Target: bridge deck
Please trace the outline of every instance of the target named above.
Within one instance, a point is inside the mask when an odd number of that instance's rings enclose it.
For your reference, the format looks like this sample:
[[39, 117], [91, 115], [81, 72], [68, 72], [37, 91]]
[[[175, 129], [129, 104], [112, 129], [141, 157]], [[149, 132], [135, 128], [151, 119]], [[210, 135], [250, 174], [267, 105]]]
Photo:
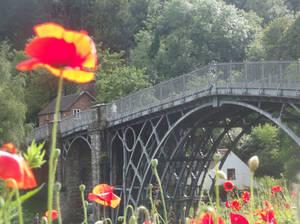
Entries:
[[[108, 125], [111, 126], [117, 125], [127, 121], [172, 107], [184, 104], [200, 98], [215, 95], [249, 96], [282, 97], [300, 99], [300, 65], [298, 61], [263, 61], [259, 62], [227, 63], [211, 64], [192, 72], [158, 84], [117, 100], [106, 105]], [[82, 112], [80, 118], [69, 117], [60, 121], [59, 130], [62, 135], [67, 135], [70, 133], [82, 130], [87, 129], [88, 125], [97, 120], [97, 116], [96, 109], [91, 109]], [[29, 140], [35, 139], [40, 140], [48, 137], [51, 124], [36, 128]]]

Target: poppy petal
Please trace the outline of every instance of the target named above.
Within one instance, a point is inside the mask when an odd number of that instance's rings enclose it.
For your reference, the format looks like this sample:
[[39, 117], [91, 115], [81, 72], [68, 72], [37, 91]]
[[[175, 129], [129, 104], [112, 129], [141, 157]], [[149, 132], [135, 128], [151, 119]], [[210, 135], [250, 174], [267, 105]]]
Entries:
[[89, 68], [96, 69], [97, 58], [96, 55], [96, 48], [94, 43], [92, 39], [83, 31], [79, 32], [73, 31], [66, 31], [64, 34], [64, 40], [69, 43], [74, 43], [76, 48], [77, 57], [74, 57], [72, 63], [73, 65], [82, 64], [83, 67]]
[[46, 38], [36, 38], [33, 40], [26, 46], [25, 50], [28, 55], [33, 58], [35, 58], [41, 61], [42, 62], [49, 64], [54, 64], [57, 66], [63, 66], [71, 64], [72, 60], [76, 54], [75, 44], [71, 43], [67, 43], [66, 40], [49, 37]]
[[43, 37], [48, 37], [63, 38], [63, 35], [65, 31], [65, 29], [61, 26], [57, 24], [53, 23], [45, 23], [43, 24], [42, 24], [34, 26], [34, 30], [37, 36], [42, 38]]
[[4, 180], [11, 178], [18, 182], [22, 181], [22, 177], [23, 171], [22, 173], [21, 167], [19, 161], [15, 155], [9, 153], [4, 151], [0, 151], [0, 178]]
[[16, 68], [22, 71], [26, 71], [31, 70], [42, 66], [38, 65], [41, 63], [39, 60], [35, 59], [28, 59], [30, 60], [26, 60], [18, 64], [17, 64]]
[[[4, 180], [9, 179], [11, 178], [15, 180], [19, 189], [26, 189], [33, 188], [37, 186], [34, 175], [33, 174], [29, 166], [25, 160], [24, 159], [24, 158], [16, 154], [11, 154], [7, 152], [3, 151], [0, 151], [0, 178]], [[15, 186], [13, 182], [8, 182], [8, 186], [12, 188], [16, 187]]]
[[243, 216], [239, 214], [236, 214], [230, 213], [231, 224], [249, 224], [248, 220]]
[[107, 184], [100, 184], [98, 185], [93, 188], [93, 193], [96, 194], [100, 194], [109, 192], [113, 192], [114, 188], [114, 187]]
[[79, 83], [87, 83], [93, 80], [94, 78], [94, 73], [87, 71], [83, 71], [85, 70], [67, 68], [63, 70], [63, 76], [64, 78], [69, 80], [72, 81]]

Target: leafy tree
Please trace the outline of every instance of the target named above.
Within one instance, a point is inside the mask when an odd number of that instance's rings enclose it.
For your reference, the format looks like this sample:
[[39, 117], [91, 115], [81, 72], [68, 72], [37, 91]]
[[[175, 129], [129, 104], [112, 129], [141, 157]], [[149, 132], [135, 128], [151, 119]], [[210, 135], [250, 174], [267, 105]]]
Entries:
[[122, 59], [124, 52], [116, 53], [109, 53], [109, 49], [105, 49], [107, 50], [100, 51], [100, 57], [101, 59], [99, 67], [99, 71], [96, 75], [96, 84], [97, 102], [110, 102], [119, 98], [130, 94], [137, 91], [150, 85], [145, 74], [145, 69], [138, 69], [133, 66], [128, 66], [124, 63], [124, 59]]
[[290, 17], [282, 17], [274, 20], [265, 28], [263, 32], [263, 36], [262, 40], [265, 51], [265, 58], [268, 60], [277, 60], [281, 58], [283, 58], [283, 53], [285, 50], [283, 44], [283, 38], [284, 34], [293, 21]]
[[256, 172], [256, 175], [261, 176], [267, 175], [275, 177], [280, 177], [280, 175], [283, 170], [283, 163], [280, 158], [279, 147], [279, 138], [278, 140], [279, 129], [276, 127], [268, 123], [263, 124], [265, 125], [259, 125], [253, 128], [249, 136], [244, 143], [244, 146], [240, 146], [244, 149], [239, 151], [239, 156], [243, 159], [241, 160], [247, 161], [251, 156], [256, 155], [260, 158], [260, 165]]
[[1, 72], [0, 81], [0, 103], [1, 107], [0, 118], [0, 143], [1, 145], [7, 142], [12, 142], [17, 145], [24, 139], [26, 128], [24, 124], [25, 119], [26, 107], [24, 103], [24, 75], [21, 73], [16, 71], [12, 62], [15, 53], [7, 42], [0, 42], [0, 74]]
[[[242, 9], [248, 12], [252, 11], [256, 13], [259, 17], [263, 18], [263, 24], [267, 24], [276, 18], [282, 17], [293, 13], [289, 10], [288, 4], [286, 4], [285, 0], [266, 0], [262, 1], [258, 0], [225, 0], [226, 3], [229, 4], [235, 5], [237, 8]], [[286, 0], [293, 2], [294, 0]]]
[[242, 61], [245, 57], [246, 49], [252, 40], [259, 27], [254, 17], [247, 16], [245, 12], [239, 11], [234, 6], [229, 6], [220, 1], [213, 0], [205, 1], [203, 0], [190, 2], [176, 0], [167, 2], [156, 19], [149, 20], [147, 24], [147, 30], [142, 30], [136, 35], [137, 47], [132, 50], [130, 56], [130, 62], [137, 67], [142, 68], [147, 67], [147, 73], [152, 75], [151, 78], [155, 82], [158, 80], [167, 79], [190, 71], [198, 66], [206, 64], [213, 60], [225, 62], [231, 60]]
[[283, 47], [283, 55], [284, 59], [292, 59], [296, 60], [300, 58], [300, 14], [299, 14], [295, 21], [290, 25], [284, 34], [284, 36], [281, 43]]

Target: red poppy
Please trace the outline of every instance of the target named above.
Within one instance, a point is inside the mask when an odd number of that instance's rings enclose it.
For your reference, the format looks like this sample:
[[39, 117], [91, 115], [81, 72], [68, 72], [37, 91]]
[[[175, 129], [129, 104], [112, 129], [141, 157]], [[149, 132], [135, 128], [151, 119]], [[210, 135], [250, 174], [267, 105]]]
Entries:
[[[0, 147], [0, 179], [5, 180], [10, 179], [10, 178], [15, 180], [17, 184], [17, 188], [22, 189], [26, 189], [33, 188], [37, 186], [34, 175], [33, 175], [32, 171], [27, 163], [22, 156], [21, 156], [17, 154], [13, 154], [6, 151], [11, 151], [16, 152], [17, 150], [10, 142], [9, 147], [8, 147], [6, 143], [1, 149]], [[8, 182], [8, 186], [12, 188], [16, 187], [15, 186], [13, 182]]]
[[241, 197], [244, 203], [248, 203], [250, 200], [250, 192], [246, 191], [244, 191]]
[[240, 202], [237, 200], [233, 200], [231, 204], [231, 208], [236, 211], [239, 211], [241, 208]]
[[271, 209], [267, 210], [266, 208], [266, 210], [262, 210], [260, 213], [261, 219], [266, 222], [269, 222], [271, 224], [277, 224], [275, 217], [275, 211]]
[[119, 204], [121, 199], [116, 195], [113, 193], [114, 187], [106, 184], [99, 184], [93, 188], [93, 193], [90, 193], [88, 196], [89, 200], [93, 200], [98, 203], [102, 205], [107, 206], [107, 205], [113, 208], [116, 208]]
[[[215, 224], [213, 218], [214, 220], [213, 213], [207, 212], [202, 214], [197, 218], [197, 220], [194, 219], [190, 221], [190, 224]], [[222, 220], [223, 219], [219, 217], [218, 219], [218, 223], [216, 224], [224, 224], [226, 223]]]
[[34, 27], [36, 37], [26, 46], [25, 50], [27, 54], [31, 59], [24, 61], [17, 65], [18, 70], [26, 71], [40, 67], [48, 69], [54, 76], [62, 76], [66, 79], [79, 83], [84, 83], [89, 82], [94, 78], [94, 74], [86, 69], [91, 69], [96, 70], [97, 65], [97, 60], [95, 44], [85, 31], [81, 31], [79, 32], [65, 29], [61, 26], [53, 23], [44, 23]]
[[[51, 210], [51, 220], [52, 222], [53, 220], [58, 218], [58, 211], [56, 210]], [[48, 210], [47, 212], [46, 210], [45, 215], [49, 221], [50, 212]]]
[[234, 189], [234, 183], [230, 181], [225, 181], [223, 185], [226, 192], [231, 191]]
[[231, 224], [249, 224], [248, 220], [243, 216], [239, 214], [236, 214], [230, 213]]
[[296, 191], [292, 191], [291, 194], [292, 198], [293, 197], [296, 195]]
[[282, 188], [282, 187], [278, 185], [273, 187], [272, 187], [271, 191], [272, 193], [276, 193], [281, 192]]

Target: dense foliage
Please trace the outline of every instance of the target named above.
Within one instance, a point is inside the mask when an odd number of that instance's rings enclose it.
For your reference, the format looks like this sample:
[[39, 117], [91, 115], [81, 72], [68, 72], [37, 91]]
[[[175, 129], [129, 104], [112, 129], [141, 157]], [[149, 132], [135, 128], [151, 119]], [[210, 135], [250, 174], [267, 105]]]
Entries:
[[[0, 122], [0, 136], [1, 142], [12, 141], [16, 144], [21, 143], [30, 124], [36, 124], [37, 113], [55, 97], [57, 86], [57, 80], [42, 69], [29, 72], [25, 75], [15, 70], [15, 63], [24, 59], [23, 47], [33, 35], [32, 28], [35, 24], [50, 21], [58, 23], [69, 29], [79, 30], [83, 29], [88, 31], [98, 45], [98, 69], [96, 73], [97, 102], [108, 102], [163, 80], [177, 76], [214, 61], [222, 62], [250, 60], [298, 60], [300, 56], [300, 4], [298, 0], [138, 0], [54, 0], [29, 0], [23, 1], [12, 0], [0, 2], [0, 68], [1, 72], [0, 83], [0, 101], [1, 105]], [[298, 148], [294, 144], [282, 131], [273, 126], [267, 124], [254, 128], [251, 133], [241, 140], [241, 153], [259, 154], [263, 164], [257, 173], [262, 175], [266, 174], [277, 176], [279, 172], [275, 173], [273, 165], [269, 164], [270, 158], [278, 160], [277, 167], [281, 173], [285, 171], [289, 176], [289, 167], [296, 167], [297, 160], [287, 160], [291, 158], [299, 158]], [[65, 82], [63, 91], [67, 94], [78, 91], [78, 86]], [[245, 144], [247, 149], [243, 152]]]

